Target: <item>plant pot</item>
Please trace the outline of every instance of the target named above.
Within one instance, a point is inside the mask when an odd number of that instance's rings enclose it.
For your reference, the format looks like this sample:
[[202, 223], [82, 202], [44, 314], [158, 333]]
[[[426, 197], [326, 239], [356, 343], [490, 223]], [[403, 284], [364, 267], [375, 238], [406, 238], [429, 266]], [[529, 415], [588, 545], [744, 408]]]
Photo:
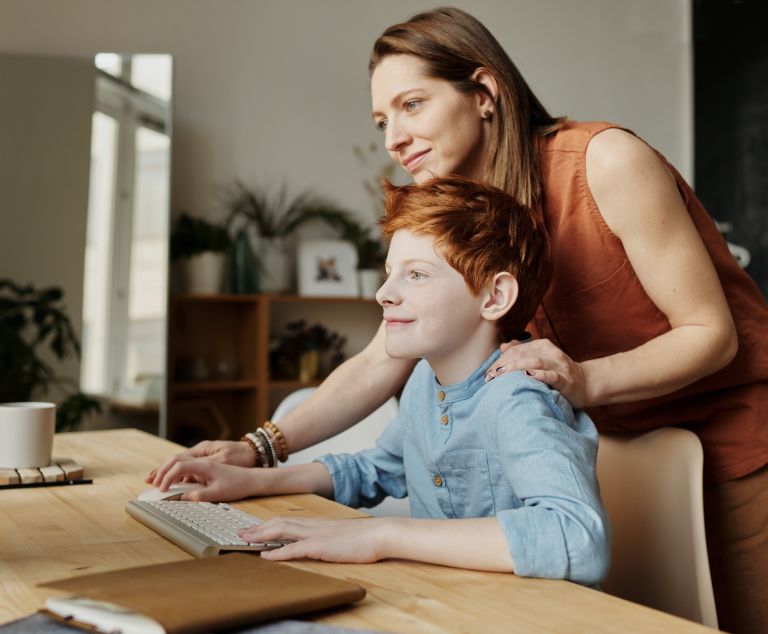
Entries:
[[357, 271], [358, 279], [359, 296], [363, 298], [375, 298], [375, 295], [381, 285], [382, 281], [381, 271], [378, 269], [362, 269]]
[[299, 381], [305, 383], [313, 381], [318, 378], [320, 356], [318, 350], [309, 350], [302, 353], [299, 359]]
[[292, 262], [286, 249], [284, 239], [275, 237], [270, 238], [262, 237], [260, 241], [260, 257], [261, 265], [259, 285], [263, 293], [283, 293], [289, 291], [291, 287], [292, 271]]
[[217, 252], [207, 252], [185, 259], [184, 264], [185, 289], [190, 293], [212, 294], [221, 293], [224, 274], [225, 262], [225, 254]]

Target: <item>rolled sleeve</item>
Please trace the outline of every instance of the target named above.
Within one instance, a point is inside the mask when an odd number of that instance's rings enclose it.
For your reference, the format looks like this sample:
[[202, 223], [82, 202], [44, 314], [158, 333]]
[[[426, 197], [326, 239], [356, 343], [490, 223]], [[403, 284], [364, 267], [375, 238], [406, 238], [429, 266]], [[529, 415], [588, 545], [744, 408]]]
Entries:
[[407, 495], [407, 490], [402, 448], [402, 418], [398, 415], [387, 427], [377, 440], [376, 447], [353, 454], [327, 454], [314, 460], [323, 464], [329, 470], [333, 484], [335, 501], [353, 507], [372, 507], [388, 496], [402, 498]]
[[501, 406], [497, 429], [504, 467], [522, 506], [498, 512], [497, 517], [505, 536], [518, 575], [569, 579], [589, 586], [599, 583], [607, 574], [610, 558], [610, 527], [600, 495], [595, 472], [598, 435], [588, 415], [580, 411], [574, 413], [560, 395], [537, 385], [519, 387]]

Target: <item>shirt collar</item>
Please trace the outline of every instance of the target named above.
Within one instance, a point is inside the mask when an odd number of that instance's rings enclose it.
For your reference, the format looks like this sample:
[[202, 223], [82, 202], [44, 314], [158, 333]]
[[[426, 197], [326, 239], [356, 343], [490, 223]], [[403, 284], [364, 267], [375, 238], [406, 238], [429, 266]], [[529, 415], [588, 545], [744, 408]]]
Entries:
[[485, 374], [491, 366], [500, 356], [500, 350], [497, 348], [485, 359], [478, 369], [473, 372], [468, 378], [461, 382], [452, 384], [447, 386], [440, 385], [435, 376], [434, 380], [434, 394], [439, 404], [443, 405], [466, 399], [474, 395], [485, 383]]

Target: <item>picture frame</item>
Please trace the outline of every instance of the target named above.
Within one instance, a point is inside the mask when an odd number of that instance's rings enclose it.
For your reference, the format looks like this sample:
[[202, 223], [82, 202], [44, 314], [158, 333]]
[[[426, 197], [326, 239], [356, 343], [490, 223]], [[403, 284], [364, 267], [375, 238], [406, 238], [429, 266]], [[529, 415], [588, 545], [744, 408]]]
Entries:
[[298, 248], [298, 286], [299, 294], [304, 296], [339, 297], [358, 297], [357, 266], [357, 251], [352, 243], [342, 240], [306, 240], [300, 242]]

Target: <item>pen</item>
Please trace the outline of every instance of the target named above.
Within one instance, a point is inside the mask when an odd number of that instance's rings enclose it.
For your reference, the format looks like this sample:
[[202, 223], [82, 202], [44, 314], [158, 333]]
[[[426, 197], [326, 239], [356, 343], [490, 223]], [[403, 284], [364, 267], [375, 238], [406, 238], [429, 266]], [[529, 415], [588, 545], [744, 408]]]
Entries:
[[27, 488], [41, 487], [58, 486], [71, 485], [88, 484], [92, 484], [93, 480], [91, 479], [79, 479], [75, 480], [64, 480], [44, 482], [22, 483], [0, 485], [0, 489]]

